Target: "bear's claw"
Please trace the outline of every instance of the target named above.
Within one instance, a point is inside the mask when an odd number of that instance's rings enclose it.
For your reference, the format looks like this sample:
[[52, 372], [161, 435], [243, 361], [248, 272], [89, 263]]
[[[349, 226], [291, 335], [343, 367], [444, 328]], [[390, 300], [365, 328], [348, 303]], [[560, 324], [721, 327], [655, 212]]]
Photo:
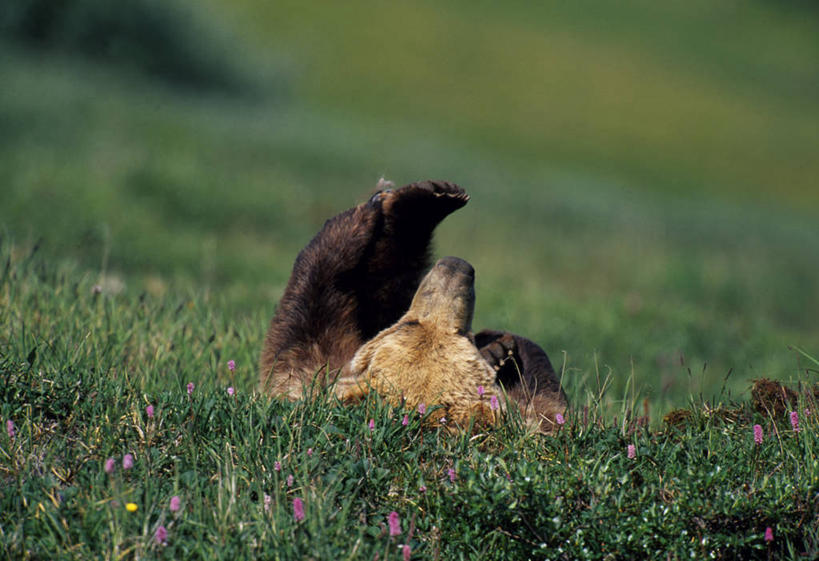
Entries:
[[469, 200], [469, 195], [460, 187], [454, 183], [443, 181], [423, 181], [406, 185], [398, 189], [389, 192], [385, 191], [380, 192], [378, 198], [382, 205], [382, 210], [387, 217], [394, 222], [411, 221], [417, 224], [420, 219], [431, 228], [450, 213], [464, 206]]
[[506, 333], [498, 337], [483, 347], [479, 349], [484, 359], [488, 363], [498, 372], [506, 363], [509, 359], [514, 357], [515, 351], [517, 345], [513, 335]]

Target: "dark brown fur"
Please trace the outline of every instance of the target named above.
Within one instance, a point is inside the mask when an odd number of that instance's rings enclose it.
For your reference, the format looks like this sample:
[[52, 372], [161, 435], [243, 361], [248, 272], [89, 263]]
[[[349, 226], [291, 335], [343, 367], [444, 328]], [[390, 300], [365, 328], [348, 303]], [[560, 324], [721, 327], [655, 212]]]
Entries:
[[542, 431], [547, 432], [554, 428], [555, 417], [558, 413], [563, 414], [567, 407], [568, 401], [547, 355], [537, 344], [526, 338], [508, 332], [492, 330], [483, 330], [475, 335], [475, 342], [485, 360], [496, 370], [498, 384], [502, 386], [508, 395], [516, 401], [525, 417], [537, 416]]
[[320, 385], [327, 384], [326, 374], [333, 378], [362, 344], [393, 323], [406, 311], [422, 276], [430, 263], [430, 244], [433, 230], [444, 217], [465, 205], [469, 198], [461, 188], [451, 183], [426, 181], [376, 193], [371, 199], [329, 220], [296, 259], [291, 277], [266, 336], [260, 363], [262, 386], [269, 393], [297, 398], [302, 395], [303, 386], [311, 384], [316, 373], [321, 370]]

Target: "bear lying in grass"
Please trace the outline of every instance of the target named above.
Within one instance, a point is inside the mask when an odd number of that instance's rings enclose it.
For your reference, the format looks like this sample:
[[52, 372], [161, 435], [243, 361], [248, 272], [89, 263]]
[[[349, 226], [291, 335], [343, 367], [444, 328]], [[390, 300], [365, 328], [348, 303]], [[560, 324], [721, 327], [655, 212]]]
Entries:
[[385, 329], [361, 347], [343, 370], [335, 389], [341, 399], [348, 401], [362, 398], [373, 389], [397, 406], [404, 400], [408, 407], [416, 407], [421, 403], [433, 403], [443, 406], [443, 411], [436, 414], [463, 426], [473, 419], [479, 426], [495, 421], [495, 410], [499, 412], [503, 397], [495, 381], [496, 373], [476, 347], [470, 330], [474, 307], [474, 270], [466, 261], [453, 257], [440, 259], [421, 282], [407, 312], [393, 325]]
[[262, 390], [275, 395], [299, 400], [314, 384], [323, 387], [336, 381], [335, 392], [345, 402], [355, 401], [373, 389], [394, 403], [442, 405], [449, 423], [465, 426], [474, 420], [479, 427], [499, 419], [493, 397], [498, 397], [498, 408], [505, 407], [504, 391], [530, 427], [548, 433], [554, 426], [556, 414], [565, 412], [567, 400], [545, 352], [532, 341], [507, 332], [486, 330], [473, 335], [470, 328], [474, 307], [474, 269], [465, 261], [452, 257], [442, 259], [428, 272], [433, 229], [448, 215], [466, 204], [470, 196], [453, 183], [426, 181], [376, 193], [368, 201], [331, 218], [297, 257], [290, 279], [268, 330], [260, 362]]

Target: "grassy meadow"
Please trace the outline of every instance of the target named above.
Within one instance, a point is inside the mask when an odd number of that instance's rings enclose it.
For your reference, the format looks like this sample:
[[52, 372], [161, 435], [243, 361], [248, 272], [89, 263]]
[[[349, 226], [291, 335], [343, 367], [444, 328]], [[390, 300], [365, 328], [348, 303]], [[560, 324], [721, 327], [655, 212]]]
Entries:
[[496, 430], [476, 435], [422, 429], [420, 412], [394, 409], [374, 399], [350, 408], [328, 398], [292, 404], [254, 394], [256, 326], [232, 319], [223, 296], [181, 291], [158, 297], [100, 293], [95, 276], [70, 265], [55, 267], [36, 253], [21, 252], [3, 241], [0, 286], [3, 384], [0, 393], [4, 430], [0, 437], [0, 555], [7, 559], [402, 559], [597, 559], [715, 558], [724, 559], [811, 558], [819, 553], [819, 444], [816, 408], [819, 392], [796, 395], [786, 405], [778, 387], [758, 401], [729, 404], [697, 403], [675, 413], [660, 431], [650, 428], [639, 401], [614, 401], [603, 392], [578, 404], [555, 437], [528, 436], [514, 415]]
[[[752, 380], [767, 377], [804, 390], [818, 382], [819, 318], [819, 188], [819, 87], [817, 13], [808, 3], [573, 4], [416, 3], [409, 5], [208, 0], [194, 7], [142, 0], [119, 12], [96, 0], [74, 0], [52, 13], [47, 2], [16, 0], [0, 16], [0, 408], [5, 430], [0, 436], [0, 555], [8, 559], [141, 558], [401, 559], [407, 543], [413, 559], [496, 558], [791, 558], [818, 552], [819, 466], [813, 398], [808, 390], [776, 410], [752, 403]], [[429, 177], [457, 181], [473, 198], [437, 230], [436, 252], [469, 260], [477, 268], [475, 328], [509, 329], [541, 343], [562, 375], [573, 410], [556, 438], [526, 438], [514, 424], [473, 439], [420, 429], [417, 412], [394, 411], [375, 401], [356, 408], [279, 402], [257, 395], [255, 366], [264, 332], [297, 253], [328, 218], [366, 198], [381, 175], [400, 184]], [[682, 407], [691, 414], [669, 425], [662, 416]], [[400, 517], [400, 535], [390, 536], [388, 515]], [[292, 517], [295, 498], [304, 501], [305, 520]], [[788, 422], [791, 409], [799, 414], [799, 433]], [[763, 443], [754, 444], [754, 424], [763, 428]], [[134, 467], [123, 470], [123, 455], [134, 455]], [[170, 497], [180, 496], [182, 508], [170, 511]]]

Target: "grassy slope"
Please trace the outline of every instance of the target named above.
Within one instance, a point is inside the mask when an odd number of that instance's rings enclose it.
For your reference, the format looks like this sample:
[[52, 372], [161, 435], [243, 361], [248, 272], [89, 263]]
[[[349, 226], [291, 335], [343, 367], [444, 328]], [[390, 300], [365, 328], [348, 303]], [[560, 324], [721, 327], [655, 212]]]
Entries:
[[[487, 559], [534, 558], [608, 559], [610, 551], [629, 559], [682, 558], [761, 559], [818, 554], [819, 435], [814, 402], [800, 402], [801, 432], [794, 434], [784, 414], [772, 417], [753, 412], [749, 406], [698, 410], [681, 428], [655, 433], [636, 423], [630, 405], [621, 406], [618, 418], [603, 414], [609, 395], [570, 416], [557, 437], [525, 437], [513, 424], [473, 438], [420, 429], [417, 412], [408, 412], [408, 426], [400, 424], [403, 413], [373, 402], [354, 407], [272, 401], [242, 390], [254, 376], [255, 358], [246, 351], [260, 340], [252, 321], [237, 324], [224, 311], [223, 298], [198, 292], [138, 298], [93, 293], [95, 278], [72, 267], [55, 267], [4, 242], [0, 247], [0, 415], [5, 427], [0, 439], [0, 556], [9, 559], [374, 559], [400, 559], [400, 545], [410, 544], [413, 559]], [[394, 510], [400, 518], [399, 536], [387, 535], [387, 516]], [[292, 503], [303, 499], [306, 518], [294, 522]], [[764, 443], [754, 445], [751, 423], [763, 425]], [[167, 530], [164, 547], [154, 537], [160, 525]], [[180, 496], [182, 510], [171, 512], [170, 497]], [[122, 468], [124, 454], [133, 454], [134, 468]], [[103, 471], [107, 457], [115, 459], [113, 474]], [[771, 526], [776, 539], [764, 542], [765, 528]], [[228, 357], [237, 360], [235, 373], [226, 367]], [[627, 445], [635, 445], [636, 458], [627, 458]], [[240, 388], [233, 397], [225, 391], [230, 384]], [[191, 396], [186, 392], [186, 383], [196, 383]]]
[[[684, 403], [690, 392], [717, 393], [729, 368], [735, 371], [729, 387], [744, 391], [751, 378], [764, 375], [786, 378], [796, 373], [799, 364], [787, 345], [811, 346], [819, 337], [814, 319], [819, 313], [819, 288], [813, 280], [813, 258], [819, 250], [819, 234], [809, 219], [775, 207], [765, 209], [637, 192], [590, 176], [557, 172], [549, 168], [521, 169], [501, 154], [489, 162], [478, 153], [406, 125], [370, 125], [292, 103], [246, 105], [235, 99], [194, 100], [136, 82], [112, 82], [105, 72], [63, 61], [51, 62], [21, 56], [6, 58], [3, 70], [14, 86], [0, 91], [0, 111], [7, 134], [0, 150], [0, 162], [6, 182], [0, 216], [7, 231], [22, 242], [43, 237], [46, 252], [77, 258], [114, 288], [123, 283], [133, 294], [145, 290], [156, 294], [193, 283], [223, 294], [237, 321], [245, 311], [263, 308], [256, 327], [261, 333], [286, 280], [295, 254], [328, 217], [363, 198], [380, 171], [401, 182], [424, 176], [455, 178], [468, 188], [474, 199], [439, 228], [438, 251], [470, 259], [478, 270], [476, 327], [508, 328], [539, 340], [559, 365], [566, 350], [570, 379], [594, 376], [597, 363], [603, 375], [612, 367], [615, 386], [621, 392], [630, 371], [659, 411]], [[682, 353], [697, 375], [707, 361], [708, 369], [691, 384], [679, 362]], [[397, 140], [385, 145], [379, 139], [391, 135]]]

